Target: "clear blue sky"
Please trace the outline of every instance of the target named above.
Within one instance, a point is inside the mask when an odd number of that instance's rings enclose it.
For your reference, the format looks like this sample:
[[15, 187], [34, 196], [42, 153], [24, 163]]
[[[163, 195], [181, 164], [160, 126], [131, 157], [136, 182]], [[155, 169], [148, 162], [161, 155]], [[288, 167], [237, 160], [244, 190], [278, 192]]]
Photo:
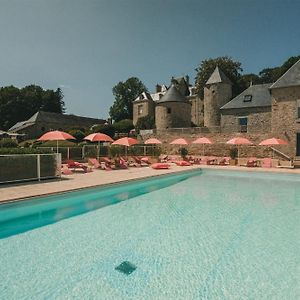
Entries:
[[45, 88], [62, 88], [68, 113], [94, 117], [108, 117], [108, 111], [114, 99], [111, 90], [114, 85], [132, 76], [139, 77], [152, 92], [156, 83], [168, 84], [171, 77], [188, 74], [194, 83], [195, 69], [202, 60], [207, 58], [228, 55], [241, 62], [245, 73], [258, 72], [265, 67], [277, 66], [290, 56], [300, 54], [300, 0], [130, 0], [0, 0], [0, 86], [13, 85], [20, 87], [31, 84], [37, 84]]

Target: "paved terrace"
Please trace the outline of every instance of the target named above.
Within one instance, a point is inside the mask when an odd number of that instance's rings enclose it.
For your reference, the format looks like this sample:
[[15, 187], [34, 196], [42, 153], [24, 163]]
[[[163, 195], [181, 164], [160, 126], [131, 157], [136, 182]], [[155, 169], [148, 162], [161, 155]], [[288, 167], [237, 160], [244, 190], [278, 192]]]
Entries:
[[68, 176], [62, 176], [62, 180], [50, 180], [38, 182], [31, 182], [15, 184], [12, 184], [0, 186], [0, 203], [20, 199], [68, 191], [84, 188], [109, 184], [131, 180], [173, 173], [200, 168], [235, 170], [240, 170], [252, 172], [254, 171], [265, 172], [270, 172], [300, 174], [300, 169], [294, 169], [272, 168], [267, 169], [261, 168], [253, 168], [230, 166], [216, 166], [196, 165], [188, 167], [181, 167], [173, 165], [169, 170], [154, 170], [148, 167], [134, 168], [132, 167], [126, 170], [114, 170], [112, 171], [96, 170], [90, 173], [82, 173], [78, 172]]

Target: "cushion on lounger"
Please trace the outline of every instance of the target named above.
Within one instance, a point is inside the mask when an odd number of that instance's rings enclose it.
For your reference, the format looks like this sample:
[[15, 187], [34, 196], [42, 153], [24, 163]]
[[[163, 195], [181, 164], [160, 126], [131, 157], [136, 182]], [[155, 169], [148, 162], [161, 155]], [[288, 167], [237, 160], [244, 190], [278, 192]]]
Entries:
[[154, 169], [169, 169], [170, 167], [170, 165], [166, 163], [155, 163], [150, 166]]
[[189, 166], [192, 164], [190, 162], [184, 161], [177, 161], [175, 162], [177, 166]]

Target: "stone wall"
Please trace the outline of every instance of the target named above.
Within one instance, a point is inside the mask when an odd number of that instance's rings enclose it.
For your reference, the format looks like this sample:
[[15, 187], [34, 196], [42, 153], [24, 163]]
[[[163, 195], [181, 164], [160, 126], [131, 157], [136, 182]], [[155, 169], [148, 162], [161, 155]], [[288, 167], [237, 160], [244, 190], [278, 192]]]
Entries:
[[155, 112], [156, 128], [160, 130], [161, 129], [172, 128], [187, 127], [191, 127], [191, 104], [188, 102], [164, 102], [156, 105]]
[[221, 110], [221, 126], [224, 130], [229, 131], [241, 132], [242, 128], [239, 124], [239, 117], [248, 117], [247, 132], [253, 133], [258, 132], [271, 132], [271, 106], [269, 107], [261, 107], [234, 109], [227, 109]]
[[290, 143], [290, 154], [294, 156], [296, 155], [296, 134], [300, 132], [300, 120], [297, 115], [297, 106], [300, 101], [300, 86], [294, 87], [271, 89], [272, 105], [272, 132], [275, 137], [282, 138], [286, 140]]
[[201, 99], [196, 95], [192, 95], [194, 96], [187, 97], [191, 104], [191, 122], [198, 126], [203, 126], [204, 122], [204, 103], [203, 99]]
[[221, 118], [220, 108], [230, 100], [232, 96], [232, 88], [230, 84], [224, 83], [216, 83], [218, 84], [213, 84], [204, 88], [204, 126], [209, 127], [220, 126], [220, 122]]
[[[146, 135], [141, 139], [145, 140], [151, 137], [155, 137], [159, 139], [163, 142], [162, 146], [162, 153], [173, 154], [178, 154], [179, 146], [173, 145], [169, 145], [170, 142], [175, 139], [181, 137], [186, 139], [190, 144], [184, 147], [188, 149], [190, 155], [202, 155], [203, 151], [203, 145], [195, 145], [190, 143], [199, 137], [207, 137], [213, 141], [213, 144], [204, 146], [205, 153], [203, 154], [210, 156], [217, 156], [221, 157], [230, 155], [230, 149], [238, 147], [234, 145], [229, 145], [225, 143], [234, 137], [240, 136], [245, 137], [252, 141], [254, 145], [239, 146], [240, 157], [255, 157], [259, 158], [266, 157], [273, 157], [273, 152], [270, 147], [262, 146], [257, 145], [263, 140], [272, 137], [271, 133], [223, 133], [218, 133], [196, 134], [184, 132], [183, 134], [169, 133], [166, 130], [163, 134], [162, 132], [154, 135]], [[290, 145], [282, 145], [273, 147], [286, 154], [290, 153]], [[274, 158], [281, 159], [285, 158], [283, 157], [274, 153]]]
[[[150, 115], [150, 116], [154, 116], [154, 112], [155, 110], [154, 105], [155, 105], [153, 101], [150, 101], [145, 99], [145, 100], [136, 101], [133, 105], [133, 124], [135, 125], [137, 121], [140, 117], [144, 117]], [[142, 110], [142, 113], [139, 112], [141, 106]]]

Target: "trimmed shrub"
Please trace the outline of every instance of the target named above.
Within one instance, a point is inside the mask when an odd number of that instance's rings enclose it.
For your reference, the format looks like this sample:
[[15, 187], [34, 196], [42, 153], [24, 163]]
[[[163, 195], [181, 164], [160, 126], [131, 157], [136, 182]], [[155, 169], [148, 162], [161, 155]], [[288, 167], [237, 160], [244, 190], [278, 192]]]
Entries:
[[0, 155], [4, 155], [21, 154], [48, 154], [55, 153], [50, 149], [44, 149], [26, 148], [0, 148]]
[[230, 151], [230, 158], [232, 159], [236, 159], [238, 155], [238, 149], [236, 148], [231, 148]]
[[93, 126], [93, 131], [94, 133], [98, 132], [103, 133], [113, 138], [115, 134], [115, 128], [114, 126], [109, 124], [105, 125], [106, 124], [101, 124], [99, 125]]
[[133, 128], [134, 130], [133, 121], [129, 119], [125, 119], [118, 122], [115, 122], [113, 125], [118, 133], [126, 133], [128, 134]]
[[155, 127], [155, 120], [153, 116], [146, 116], [139, 118], [135, 126], [135, 128], [138, 134], [140, 131], [141, 130], [154, 129]]
[[182, 158], [185, 158], [188, 154], [188, 150], [185, 148], [181, 148], [180, 147], [179, 152]]
[[68, 133], [73, 136], [75, 137], [77, 142], [81, 142], [84, 138], [86, 136], [84, 131], [82, 131], [78, 129], [71, 129], [73, 130], [69, 130]]
[[18, 147], [18, 143], [16, 141], [9, 138], [5, 138], [1, 140], [0, 141], [0, 148], [16, 148]]

